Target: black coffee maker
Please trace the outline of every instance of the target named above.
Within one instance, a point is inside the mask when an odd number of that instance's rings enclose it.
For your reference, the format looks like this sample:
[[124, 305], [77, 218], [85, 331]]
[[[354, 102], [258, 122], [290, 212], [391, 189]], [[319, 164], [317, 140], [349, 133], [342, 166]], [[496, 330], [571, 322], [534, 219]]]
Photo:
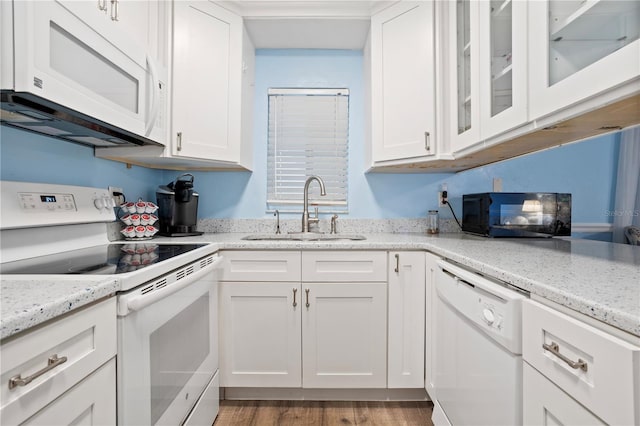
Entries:
[[203, 233], [196, 230], [198, 201], [199, 197], [198, 193], [194, 191], [193, 186], [194, 176], [190, 174], [182, 174], [173, 182], [166, 185], [160, 186], [156, 192], [157, 199], [159, 223], [159, 235], [172, 237], [202, 235]]

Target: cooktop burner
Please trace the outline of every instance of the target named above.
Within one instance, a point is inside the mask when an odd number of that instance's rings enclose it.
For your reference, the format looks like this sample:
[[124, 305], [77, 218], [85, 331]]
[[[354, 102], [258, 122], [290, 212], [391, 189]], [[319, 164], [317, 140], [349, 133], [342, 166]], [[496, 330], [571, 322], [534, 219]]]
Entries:
[[50, 275], [67, 274], [109, 275], [131, 272], [163, 261], [204, 246], [207, 244], [166, 244], [144, 243], [130, 243], [126, 244], [111, 244], [64, 252], [56, 254], [0, 264], [0, 274], [46, 274]]

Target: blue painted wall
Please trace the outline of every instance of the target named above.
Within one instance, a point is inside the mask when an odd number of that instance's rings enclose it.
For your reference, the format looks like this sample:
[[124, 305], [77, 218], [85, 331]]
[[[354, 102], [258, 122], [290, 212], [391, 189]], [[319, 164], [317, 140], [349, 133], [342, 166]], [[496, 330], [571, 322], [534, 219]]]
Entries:
[[155, 188], [161, 177], [161, 171], [137, 167], [127, 169], [125, 164], [94, 157], [92, 148], [0, 125], [0, 180], [8, 180], [52, 183], [61, 184], [100, 187], [106, 188], [111, 185], [124, 188], [127, 198], [131, 200], [141, 197], [146, 200], [155, 200]]
[[[196, 172], [196, 188], [201, 194], [200, 218], [266, 218], [266, 180], [267, 88], [272, 87], [345, 87], [350, 89], [350, 218], [388, 218], [425, 216], [427, 210], [437, 208], [436, 194], [442, 183], [447, 183], [452, 204], [459, 214], [462, 193], [491, 191], [493, 177], [503, 178], [503, 191], [536, 191], [569, 192], [573, 194], [573, 221], [585, 223], [607, 223], [612, 220], [604, 212], [612, 209], [619, 140], [619, 134], [605, 136], [456, 174], [364, 174], [364, 123], [362, 65], [362, 53], [352, 51], [294, 50], [258, 50], [256, 60], [256, 78], [254, 140], [254, 172]], [[154, 199], [156, 186], [172, 181], [180, 172], [145, 169], [135, 166], [128, 170], [124, 164], [93, 157], [93, 149], [2, 126], [0, 130], [0, 178], [4, 180], [20, 180], [105, 187], [111, 185], [124, 187], [128, 198]], [[441, 208], [441, 216], [451, 216]]]

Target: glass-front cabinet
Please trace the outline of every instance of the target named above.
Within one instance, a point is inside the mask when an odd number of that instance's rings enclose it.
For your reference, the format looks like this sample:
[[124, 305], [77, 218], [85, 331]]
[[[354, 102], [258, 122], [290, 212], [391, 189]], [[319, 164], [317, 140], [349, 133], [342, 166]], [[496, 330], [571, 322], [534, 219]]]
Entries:
[[450, 145], [454, 154], [477, 148], [492, 137], [526, 123], [527, 119], [527, 31], [527, 2], [520, 0], [497, 0], [483, 1], [457, 0], [449, 3], [449, 29], [448, 40], [449, 48], [450, 90], [451, 108], [449, 117], [450, 125]]
[[531, 118], [535, 119], [562, 108], [630, 82], [639, 80], [640, 70], [640, 2], [633, 0], [552, 0], [529, 2], [529, 47]]
[[480, 2], [479, 6], [480, 28], [480, 90], [481, 138], [484, 140], [525, 123], [527, 119], [527, 110], [526, 17], [526, 2], [519, 0], [493, 0]]
[[479, 62], [479, 22], [478, 18], [479, 2], [467, 0], [458, 0], [449, 2], [448, 17], [448, 57], [450, 106], [449, 121], [450, 128], [449, 133], [451, 150], [455, 153], [468, 147], [479, 141], [480, 134], [479, 117]]

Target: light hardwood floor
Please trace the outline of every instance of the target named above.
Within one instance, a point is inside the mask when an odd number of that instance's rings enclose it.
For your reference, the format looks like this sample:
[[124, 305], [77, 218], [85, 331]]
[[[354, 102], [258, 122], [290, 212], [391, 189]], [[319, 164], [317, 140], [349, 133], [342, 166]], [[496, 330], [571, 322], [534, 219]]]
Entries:
[[427, 425], [432, 426], [431, 415], [433, 406], [432, 402], [356, 402], [330, 401], [236, 401], [222, 400], [220, 406], [220, 410], [214, 426], [259, 426], [316, 425], [320, 426], [345, 425], [359, 425], [400, 426]]

